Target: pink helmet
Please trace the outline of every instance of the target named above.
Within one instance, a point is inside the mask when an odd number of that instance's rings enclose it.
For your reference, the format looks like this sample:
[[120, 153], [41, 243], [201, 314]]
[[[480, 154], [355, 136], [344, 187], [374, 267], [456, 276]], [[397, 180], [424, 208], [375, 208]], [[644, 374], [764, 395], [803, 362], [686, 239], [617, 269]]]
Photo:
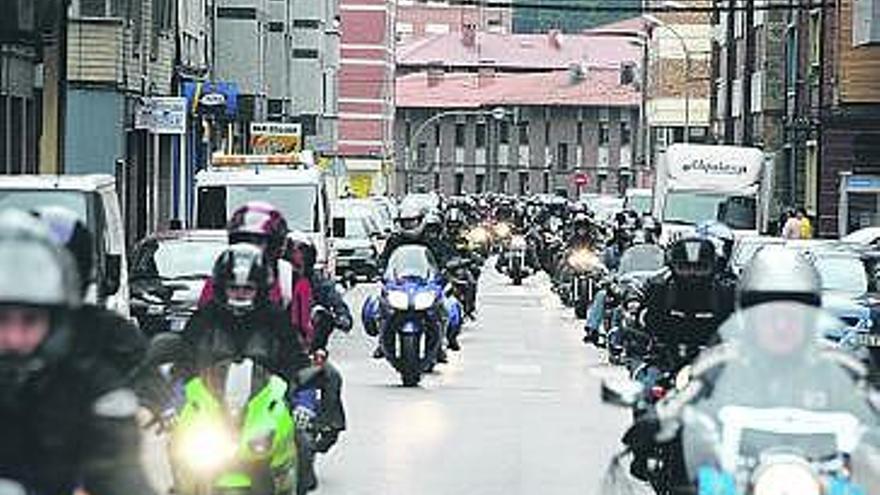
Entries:
[[230, 219], [227, 229], [230, 244], [243, 242], [265, 246], [268, 255], [273, 259], [277, 259], [281, 252], [288, 230], [287, 222], [279, 210], [270, 203], [259, 201], [250, 201], [236, 209]]

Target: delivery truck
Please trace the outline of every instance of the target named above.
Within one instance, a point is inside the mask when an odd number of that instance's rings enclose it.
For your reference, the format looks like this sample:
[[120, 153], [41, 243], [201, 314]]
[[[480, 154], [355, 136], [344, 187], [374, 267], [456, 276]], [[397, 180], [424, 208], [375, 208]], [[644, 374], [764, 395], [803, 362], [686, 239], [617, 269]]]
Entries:
[[726, 224], [738, 235], [756, 235], [767, 230], [769, 217], [773, 175], [770, 162], [760, 149], [746, 147], [694, 144], [672, 144], [660, 157], [656, 171], [654, 189], [654, 214], [663, 224], [663, 241], [674, 234], [706, 220], [717, 220]]

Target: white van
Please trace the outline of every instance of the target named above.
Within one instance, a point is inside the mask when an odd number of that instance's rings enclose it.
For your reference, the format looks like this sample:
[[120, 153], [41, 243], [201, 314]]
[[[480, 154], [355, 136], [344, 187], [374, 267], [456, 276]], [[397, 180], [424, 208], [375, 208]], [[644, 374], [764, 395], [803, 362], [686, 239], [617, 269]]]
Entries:
[[129, 317], [129, 292], [124, 227], [114, 178], [109, 175], [14, 175], [0, 176], [0, 209], [13, 208], [30, 211], [47, 206], [61, 206], [76, 212], [89, 228], [95, 238], [95, 266], [94, 281], [87, 292], [86, 301], [104, 306], [125, 317]]
[[312, 238], [318, 251], [317, 266], [332, 275], [334, 257], [330, 243], [332, 226], [328, 193], [322, 172], [316, 168], [294, 163], [286, 163], [273, 156], [239, 155], [238, 156], [216, 157], [211, 168], [198, 172], [196, 176], [196, 229], [223, 229], [234, 210], [248, 201], [265, 201], [271, 203], [281, 211], [291, 229], [306, 233]]

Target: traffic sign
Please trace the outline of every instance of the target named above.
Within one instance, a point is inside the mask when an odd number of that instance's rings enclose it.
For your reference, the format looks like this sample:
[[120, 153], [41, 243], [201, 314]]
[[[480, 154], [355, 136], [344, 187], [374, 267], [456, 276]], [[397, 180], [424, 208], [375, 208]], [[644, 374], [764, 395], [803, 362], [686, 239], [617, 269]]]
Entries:
[[574, 174], [573, 179], [574, 183], [578, 186], [584, 186], [588, 184], [589, 180], [589, 176], [585, 173], [578, 173]]

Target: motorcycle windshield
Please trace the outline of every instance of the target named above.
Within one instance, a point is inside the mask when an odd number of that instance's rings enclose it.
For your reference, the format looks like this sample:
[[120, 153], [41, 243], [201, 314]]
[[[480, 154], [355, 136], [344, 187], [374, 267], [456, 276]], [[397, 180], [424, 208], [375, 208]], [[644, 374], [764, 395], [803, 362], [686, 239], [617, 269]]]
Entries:
[[665, 255], [663, 249], [658, 246], [649, 244], [632, 246], [626, 250], [621, 257], [618, 270], [622, 274], [637, 272], [651, 272], [659, 270], [664, 267]]
[[[734, 314], [719, 330], [724, 343], [702, 358], [704, 364], [720, 356], [724, 357], [700, 374], [696, 386], [705, 386], [704, 392], [684, 408], [682, 438], [687, 468], [693, 480], [701, 467], [710, 466], [733, 474], [744, 466], [755, 466], [768, 455], [783, 453], [797, 456], [809, 461], [819, 461], [854, 452], [869, 429], [877, 426], [877, 416], [858, 380], [856, 367], [845, 367], [842, 360], [831, 354], [821, 341], [823, 333], [840, 322], [821, 310], [795, 303], [768, 303]], [[699, 360], [693, 368], [703, 369]]]
[[232, 361], [228, 360], [217, 363], [201, 372], [201, 376], [209, 388], [226, 405], [227, 410], [235, 414], [239, 413], [245, 409], [249, 401], [268, 384], [271, 374], [267, 369], [261, 366], [251, 359], [245, 359], [238, 361]]
[[435, 277], [438, 272], [437, 265], [431, 252], [427, 247], [420, 245], [405, 245], [399, 247], [393, 251], [389, 258], [385, 274], [385, 280], [395, 280], [405, 278], [417, 278], [429, 280]]

